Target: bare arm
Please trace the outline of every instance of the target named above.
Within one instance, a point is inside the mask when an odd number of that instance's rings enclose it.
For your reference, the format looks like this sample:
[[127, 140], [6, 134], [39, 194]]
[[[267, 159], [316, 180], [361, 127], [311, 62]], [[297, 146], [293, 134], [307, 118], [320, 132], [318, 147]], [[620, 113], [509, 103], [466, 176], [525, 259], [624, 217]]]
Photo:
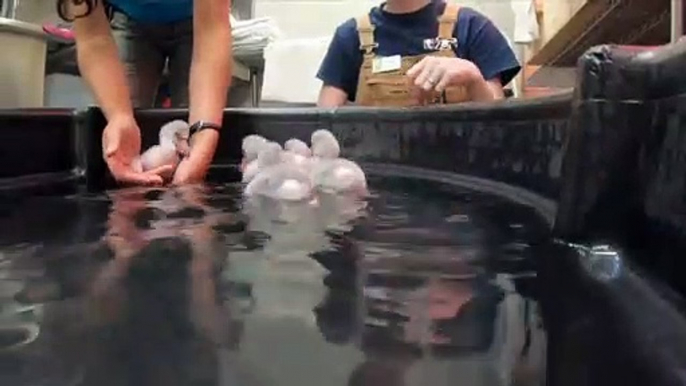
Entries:
[[[229, 15], [230, 9], [230, 0], [194, 0], [193, 31], [193, 51], [189, 89], [190, 100], [189, 123], [194, 123], [201, 120], [221, 124], [232, 75], [232, 39]], [[220, 134], [213, 130], [202, 130], [193, 137], [192, 149], [190, 155], [179, 168], [175, 177], [175, 183], [197, 182], [203, 179], [213, 158]]]
[[483, 78], [479, 79], [472, 84], [470, 91], [471, 97], [473, 101], [491, 101], [503, 99], [505, 98], [504, 92], [500, 78], [498, 77], [488, 80], [484, 80]]
[[229, 17], [230, 7], [230, 0], [194, 0], [193, 30], [193, 52], [189, 86], [190, 104], [190, 113], [189, 120], [192, 124], [198, 120], [204, 120], [220, 124], [222, 122], [223, 110], [226, 104], [227, 94], [231, 82], [232, 70], [232, 37]]
[[326, 108], [337, 107], [345, 105], [347, 101], [347, 93], [341, 89], [331, 86], [324, 85], [320, 91], [317, 106]]
[[[112, 121], [117, 119], [132, 120], [133, 116], [132, 107], [128, 85], [123, 66], [119, 60], [117, 48], [111, 33], [110, 27], [101, 1], [98, 1], [92, 11], [88, 16], [76, 18], [74, 22], [74, 29], [76, 41], [78, 63], [81, 74], [86, 80], [95, 96], [108, 121]], [[70, 1], [68, 11], [73, 15], [83, 15], [87, 9], [84, 5], [75, 5]]]

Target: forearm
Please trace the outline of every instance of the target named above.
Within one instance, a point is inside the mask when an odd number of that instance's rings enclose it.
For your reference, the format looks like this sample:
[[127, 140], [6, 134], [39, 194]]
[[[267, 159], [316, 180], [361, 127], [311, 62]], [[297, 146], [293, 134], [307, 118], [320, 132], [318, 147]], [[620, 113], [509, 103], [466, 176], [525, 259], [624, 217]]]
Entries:
[[324, 85], [320, 91], [317, 104], [318, 107], [326, 108], [330, 108], [339, 107], [345, 105], [347, 101], [347, 96], [346, 92], [338, 88], [331, 86]]
[[472, 101], [483, 102], [499, 100], [504, 98], [504, 93], [499, 83], [501, 80], [493, 81], [487, 81], [481, 75], [473, 81], [469, 88], [470, 96]]
[[[189, 123], [193, 124], [201, 120], [222, 125], [223, 112], [232, 75], [232, 49], [231, 28], [229, 18], [229, 0], [195, 0], [194, 4], [193, 39], [193, 48], [192, 61], [189, 85]], [[198, 132], [191, 137], [191, 153], [178, 167], [174, 177], [174, 183], [179, 184], [198, 182], [203, 179], [212, 161], [219, 139], [219, 134], [216, 130], [207, 129]]]
[[82, 39], [77, 38], [77, 58], [81, 75], [85, 78], [105, 115], [108, 121], [119, 117], [126, 118], [132, 117], [132, 107], [128, 85], [123, 66], [119, 60], [115, 43], [111, 35], [107, 33], [99, 36]]
[[[232, 43], [231, 28], [229, 18], [229, 0], [199, 0], [194, 2], [193, 41], [193, 50], [189, 86], [189, 123], [193, 124], [201, 120], [218, 124], [222, 124], [223, 112], [232, 75]], [[219, 139], [219, 133], [214, 130], [203, 130], [193, 135], [191, 139], [191, 150], [187, 163], [193, 166], [180, 165], [175, 175], [175, 182], [180, 183], [196, 182], [202, 180], [212, 161]]]
[[232, 72], [232, 39], [228, 13], [228, 9], [220, 15], [212, 15], [211, 18], [221, 17], [223, 20], [208, 20], [199, 15], [194, 20], [194, 40], [189, 89], [189, 122], [193, 123], [199, 120], [203, 120], [221, 124], [228, 91], [231, 82]]

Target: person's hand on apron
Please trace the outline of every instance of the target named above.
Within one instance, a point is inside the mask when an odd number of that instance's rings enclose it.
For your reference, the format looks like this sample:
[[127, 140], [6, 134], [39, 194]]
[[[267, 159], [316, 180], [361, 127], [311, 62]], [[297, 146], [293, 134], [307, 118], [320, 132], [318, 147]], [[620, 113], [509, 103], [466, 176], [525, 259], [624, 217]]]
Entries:
[[120, 183], [134, 185], [161, 185], [163, 182], [162, 174], [170, 173], [173, 167], [168, 165], [144, 172], [134, 171], [133, 164], [134, 159], [140, 155], [141, 147], [141, 141], [140, 130], [132, 116], [131, 118], [113, 119], [109, 121], [102, 135], [103, 156], [114, 178]]
[[427, 56], [409, 69], [406, 74], [410, 83], [413, 88], [413, 93], [418, 100], [423, 103], [440, 96], [448, 87], [459, 86], [463, 86], [468, 88], [479, 79], [482, 78], [480, 71], [476, 65], [470, 61], [458, 58], [431, 56]]

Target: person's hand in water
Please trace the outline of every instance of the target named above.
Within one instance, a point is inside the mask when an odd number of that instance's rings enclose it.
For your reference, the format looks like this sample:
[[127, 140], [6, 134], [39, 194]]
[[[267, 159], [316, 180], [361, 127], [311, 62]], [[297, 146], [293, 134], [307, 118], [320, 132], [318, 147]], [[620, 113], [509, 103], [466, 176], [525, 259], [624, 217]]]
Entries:
[[173, 183], [177, 185], [202, 182], [207, 172], [212, 161], [219, 138], [219, 132], [211, 129], [197, 131], [190, 139], [190, 151], [188, 156], [183, 158], [177, 168], [173, 178]]
[[438, 93], [442, 93], [447, 87], [456, 86], [464, 86], [469, 88], [483, 78], [477, 66], [470, 61], [458, 58], [427, 56], [408, 70], [407, 75], [413, 87], [414, 94], [420, 104], [424, 104]]
[[114, 178], [120, 183], [130, 185], [161, 185], [163, 181], [162, 175], [172, 172], [172, 165], [166, 165], [144, 172], [138, 171], [134, 169], [133, 164], [134, 159], [140, 155], [141, 149], [141, 141], [140, 130], [133, 117], [129, 118], [111, 119], [103, 132], [102, 136], [103, 156]]

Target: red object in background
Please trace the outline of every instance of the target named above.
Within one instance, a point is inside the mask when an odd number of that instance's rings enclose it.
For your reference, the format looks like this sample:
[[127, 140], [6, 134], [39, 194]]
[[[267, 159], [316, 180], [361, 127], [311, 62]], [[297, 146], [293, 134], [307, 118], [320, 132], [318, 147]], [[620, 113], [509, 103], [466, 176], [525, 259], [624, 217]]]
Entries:
[[161, 104], [161, 107], [164, 108], [171, 108], [171, 98], [167, 97], [168, 98], [165, 98]]
[[74, 32], [69, 28], [59, 27], [53, 24], [47, 23], [42, 26], [44, 32], [50, 35], [69, 42], [73, 42], [75, 38]]

